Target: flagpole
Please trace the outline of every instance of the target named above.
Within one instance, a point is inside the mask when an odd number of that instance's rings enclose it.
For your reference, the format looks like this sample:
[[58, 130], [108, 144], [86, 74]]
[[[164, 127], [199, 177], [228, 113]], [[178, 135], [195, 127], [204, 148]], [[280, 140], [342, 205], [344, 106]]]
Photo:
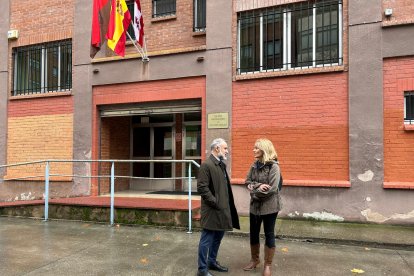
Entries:
[[130, 35], [128, 31], [126, 31], [126, 33], [133, 44], [141, 56], [142, 57], [142, 61], [145, 62], [149, 62], [149, 60], [148, 56], [145, 55], [144, 51], [137, 46], [135, 42]]

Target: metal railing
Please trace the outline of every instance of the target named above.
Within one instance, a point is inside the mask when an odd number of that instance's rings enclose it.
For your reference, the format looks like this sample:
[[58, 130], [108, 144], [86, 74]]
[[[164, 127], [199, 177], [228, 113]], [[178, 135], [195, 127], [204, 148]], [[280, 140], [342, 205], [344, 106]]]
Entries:
[[[188, 163], [188, 177], [176, 177], [173, 179], [184, 179], [188, 178], [188, 233], [192, 233], [192, 178], [192, 164], [198, 168], [201, 166], [193, 160], [58, 160], [52, 159], [50, 160], [43, 160], [5, 165], [0, 165], [0, 169], [4, 169], [14, 167], [30, 165], [39, 165], [44, 164], [44, 175], [37, 175], [11, 178], [7, 178], [7, 181], [34, 179], [38, 179], [44, 177], [45, 185], [44, 202], [45, 200], [44, 217], [45, 222], [49, 219], [49, 190], [50, 178], [55, 176], [79, 178], [110, 178], [110, 225], [114, 225], [114, 209], [115, 187], [115, 178], [135, 178], [130, 176], [115, 176], [115, 163], [146, 163], [150, 162], [157, 163], [164, 163], [168, 162], [173, 163]], [[89, 175], [61, 174], [50, 174], [50, 165], [53, 163], [111, 163], [110, 171], [110, 175], [95, 175], [97, 176]]]

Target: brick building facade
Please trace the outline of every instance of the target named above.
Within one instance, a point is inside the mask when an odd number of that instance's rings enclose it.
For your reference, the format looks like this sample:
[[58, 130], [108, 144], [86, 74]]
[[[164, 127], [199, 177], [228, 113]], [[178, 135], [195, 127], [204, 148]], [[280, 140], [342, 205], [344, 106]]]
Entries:
[[[209, 142], [217, 136], [229, 140], [231, 156], [229, 166], [237, 206], [240, 214], [247, 214], [249, 197], [242, 184], [252, 160], [252, 146], [258, 137], [267, 137], [273, 141], [278, 152], [284, 179], [284, 208], [281, 215], [286, 217], [410, 224], [414, 224], [414, 206], [412, 191], [414, 187], [414, 122], [410, 120], [414, 106], [414, 4], [407, 0], [325, 0], [315, 1], [293, 0], [249, 0], [215, 1], [190, 0], [162, 1], [141, 0], [150, 63], [143, 63], [132, 44], [128, 42], [125, 59], [117, 57], [108, 49], [102, 49], [94, 59], [89, 58], [92, 1], [2, 0], [0, 14], [0, 33], [18, 29], [19, 35], [16, 40], [0, 36], [0, 165], [47, 159], [155, 159], [159, 160], [204, 159], [208, 154]], [[77, 178], [72, 175], [106, 175], [110, 164], [84, 163], [53, 164], [51, 196], [98, 195], [109, 191], [108, 179]], [[143, 183], [140, 178], [178, 178], [186, 175], [186, 168], [180, 164], [157, 163], [137, 166], [124, 163], [116, 166], [116, 174], [137, 177], [117, 179], [116, 191], [147, 189], [185, 190], [185, 182], [176, 181]], [[67, 65], [63, 48], [59, 48], [58, 65], [49, 64], [47, 68], [56, 68], [58, 77], [43, 77], [20, 80], [19, 74], [29, 74], [20, 67], [18, 51], [35, 51], [37, 44], [48, 50], [50, 42], [70, 41], [71, 49], [71, 69], [65, 74], [61, 69]], [[42, 175], [44, 165], [0, 169], [0, 199], [5, 201], [43, 197], [42, 178], [15, 180], [24, 175]], [[223, 115], [228, 127], [214, 126], [208, 116]], [[30, 73], [48, 59], [30, 58]], [[42, 83], [56, 83], [58, 89], [50, 89]], [[205, 26], [198, 26], [198, 20], [204, 16]], [[153, 7], [165, 3], [174, 5]], [[167, 13], [157, 14], [161, 9]]]

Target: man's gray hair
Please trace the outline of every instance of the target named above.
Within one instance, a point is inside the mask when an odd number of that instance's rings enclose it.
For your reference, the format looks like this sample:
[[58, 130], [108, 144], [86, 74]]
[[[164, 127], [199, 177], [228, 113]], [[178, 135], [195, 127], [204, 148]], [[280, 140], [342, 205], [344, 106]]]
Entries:
[[213, 151], [216, 147], [221, 145], [222, 144], [227, 142], [222, 138], [217, 138], [213, 140], [210, 147], [211, 151]]

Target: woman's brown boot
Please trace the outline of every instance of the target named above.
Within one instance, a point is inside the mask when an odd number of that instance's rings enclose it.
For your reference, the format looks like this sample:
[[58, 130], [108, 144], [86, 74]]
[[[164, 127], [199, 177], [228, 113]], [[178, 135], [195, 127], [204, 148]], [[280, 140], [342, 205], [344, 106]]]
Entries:
[[264, 265], [263, 276], [271, 276], [272, 274], [272, 263], [275, 251], [275, 247], [270, 248], [266, 246], [265, 245], [265, 250]]
[[259, 256], [260, 250], [260, 244], [253, 244], [255, 245], [250, 245], [251, 249], [251, 259], [248, 265], [243, 268], [243, 270], [248, 271], [255, 269], [260, 262]]

